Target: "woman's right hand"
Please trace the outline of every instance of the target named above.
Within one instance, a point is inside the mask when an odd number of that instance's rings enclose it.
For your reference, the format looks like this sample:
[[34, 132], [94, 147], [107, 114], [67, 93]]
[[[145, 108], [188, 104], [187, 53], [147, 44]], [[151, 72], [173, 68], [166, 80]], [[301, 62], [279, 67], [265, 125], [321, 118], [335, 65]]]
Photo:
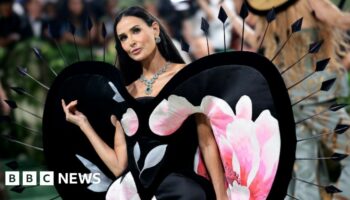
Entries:
[[87, 118], [83, 113], [79, 112], [76, 108], [78, 102], [77, 100], [73, 101], [71, 101], [67, 106], [64, 100], [63, 99], [61, 100], [63, 109], [65, 113], [66, 119], [67, 121], [72, 123], [80, 127], [81, 129], [84, 125], [88, 124], [88, 122]]

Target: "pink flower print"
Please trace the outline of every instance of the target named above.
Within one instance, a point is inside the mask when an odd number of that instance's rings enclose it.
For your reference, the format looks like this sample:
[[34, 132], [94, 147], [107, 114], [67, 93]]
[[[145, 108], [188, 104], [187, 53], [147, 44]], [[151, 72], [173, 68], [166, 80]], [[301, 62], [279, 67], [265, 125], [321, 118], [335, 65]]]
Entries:
[[187, 101], [184, 97], [180, 97], [175, 95], [170, 95], [167, 101], [164, 99], [154, 110], [151, 114], [149, 121], [150, 128], [152, 131], [154, 133], [161, 136], [166, 136], [171, 134], [175, 132], [182, 124], [186, 120], [188, 116], [198, 111], [192, 104]]

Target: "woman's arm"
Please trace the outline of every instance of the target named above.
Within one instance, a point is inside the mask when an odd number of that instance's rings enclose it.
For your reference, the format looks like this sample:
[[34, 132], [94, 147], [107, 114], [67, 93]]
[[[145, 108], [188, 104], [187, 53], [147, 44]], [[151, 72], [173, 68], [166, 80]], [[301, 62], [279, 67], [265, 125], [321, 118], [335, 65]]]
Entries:
[[228, 199], [225, 187], [225, 176], [224, 171], [220, 157], [220, 154], [213, 134], [211, 128], [210, 124], [206, 116], [202, 114], [197, 114], [196, 116], [197, 128], [199, 140], [199, 146], [203, 156], [205, 164], [208, 170], [209, 175], [212, 181], [216, 195], [216, 200], [226, 200]]
[[324, 22], [332, 26], [334, 26], [344, 30], [346, 30], [350, 29], [350, 13], [347, 13], [343, 12], [337, 8], [334, 4], [327, 0], [308, 0], [310, 6], [315, 12], [317, 18], [323, 22]]
[[127, 167], [127, 155], [126, 144], [123, 130], [119, 121], [118, 121], [113, 114], [111, 117], [112, 124], [115, 126], [114, 149], [110, 147], [100, 138], [91, 125], [84, 114], [76, 110], [77, 100], [70, 102], [67, 106], [64, 101], [62, 99], [62, 106], [66, 115], [66, 120], [80, 127], [80, 128], [84, 133], [92, 145], [98, 155], [101, 159], [112, 172], [115, 176], [119, 176]]

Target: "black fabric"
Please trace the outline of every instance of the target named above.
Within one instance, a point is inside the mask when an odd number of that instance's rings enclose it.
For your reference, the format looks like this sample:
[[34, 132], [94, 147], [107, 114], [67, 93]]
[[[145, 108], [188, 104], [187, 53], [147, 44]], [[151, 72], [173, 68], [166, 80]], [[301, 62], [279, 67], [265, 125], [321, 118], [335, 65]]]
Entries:
[[[195, 121], [193, 116], [188, 117], [178, 130], [170, 136], [158, 136], [151, 132], [148, 123], [150, 114], [159, 103], [173, 94], [184, 97], [194, 106], [198, 106], [203, 98], [208, 95], [216, 96], [226, 101], [231, 107], [234, 112], [238, 99], [243, 95], [247, 95], [251, 98], [253, 105], [253, 120], [265, 109], [269, 109], [279, 123], [281, 138], [281, 149], [278, 170], [268, 199], [280, 199], [284, 198], [291, 175], [295, 156], [295, 127], [289, 96], [283, 81], [278, 71], [270, 61], [258, 54], [246, 52], [230, 52], [215, 54], [193, 62], [180, 71], [167, 83], [156, 97], [150, 98], [135, 99], [126, 90], [121, 81], [118, 70], [112, 66], [102, 62], [79, 62], [65, 69], [57, 78], [49, 91], [45, 107], [43, 126], [45, 155], [50, 170], [58, 172], [87, 172], [83, 165], [75, 157], [75, 153], [84, 156], [101, 168], [110, 178], [115, 179], [98, 157], [82, 132], [75, 126], [66, 122], [60, 102], [61, 97], [68, 102], [78, 98], [78, 109], [86, 115], [98, 134], [106, 143], [112, 147], [114, 131], [109, 119], [110, 115], [114, 112], [119, 120], [127, 109], [131, 108], [135, 111], [139, 121], [138, 131], [132, 137], [126, 136], [128, 151], [129, 169], [134, 177], [141, 199], [151, 199], [154, 194], [165, 199], [168, 194], [170, 199], [176, 196], [185, 194], [181, 189], [180, 182], [190, 180], [194, 193], [186, 192], [189, 196], [184, 196], [178, 199], [190, 199], [197, 195], [205, 195], [209, 200], [213, 194], [212, 185], [194, 172], [193, 163], [195, 152], [198, 146], [198, 141]], [[100, 194], [94, 193], [88, 190], [86, 185], [62, 185], [56, 183], [56, 187], [61, 196], [65, 198], [71, 198], [73, 193], [78, 193], [81, 198], [103, 199], [104, 193]], [[157, 165], [144, 171], [140, 178], [138, 166], [143, 166], [146, 154], [153, 148], [163, 144], [168, 145], [165, 155], [161, 162]], [[115, 93], [108, 84], [109, 80], [114, 84], [125, 101], [118, 103], [112, 99]], [[141, 155], [137, 165], [133, 156], [133, 149], [137, 141], [140, 146]], [[179, 186], [168, 188], [174, 182], [178, 182]]]

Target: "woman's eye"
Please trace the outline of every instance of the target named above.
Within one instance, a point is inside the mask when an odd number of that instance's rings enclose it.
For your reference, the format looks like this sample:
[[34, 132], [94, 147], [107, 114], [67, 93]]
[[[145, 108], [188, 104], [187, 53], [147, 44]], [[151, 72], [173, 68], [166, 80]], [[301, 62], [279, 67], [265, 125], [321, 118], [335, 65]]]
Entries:
[[125, 41], [127, 37], [125, 36], [120, 36], [119, 39], [121, 42]]
[[133, 33], [138, 33], [142, 30], [139, 28], [134, 28], [133, 31]]

